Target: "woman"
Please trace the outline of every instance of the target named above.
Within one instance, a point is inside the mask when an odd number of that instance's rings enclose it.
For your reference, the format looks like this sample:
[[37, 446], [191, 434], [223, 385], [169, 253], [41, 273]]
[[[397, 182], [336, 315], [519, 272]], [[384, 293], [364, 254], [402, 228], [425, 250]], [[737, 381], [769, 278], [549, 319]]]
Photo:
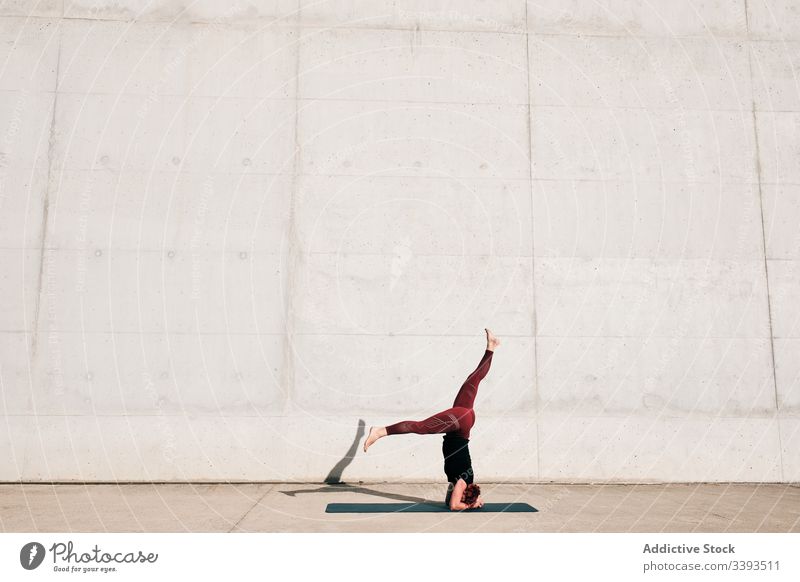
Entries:
[[473, 483], [473, 471], [468, 446], [470, 430], [475, 422], [474, 402], [480, 381], [486, 376], [490, 367], [494, 349], [501, 343], [489, 330], [485, 328], [487, 343], [486, 350], [478, 366], [469, 376], [459, 390], [452, 407], [421, 421], [404, 421], [384, 427], [371, 427], [363, 448], [365, 452], [378, 439], [388, 435], [412, 433], [419, 434], [439, 434], [444, 433], [442, 451], [444, 456], [444, 470], [448, 480], [448, 489], [445, 502], [451, 510], [458, 510], [479, 508], [483, 506], [483, 501], [480, 495], [480, 487]]

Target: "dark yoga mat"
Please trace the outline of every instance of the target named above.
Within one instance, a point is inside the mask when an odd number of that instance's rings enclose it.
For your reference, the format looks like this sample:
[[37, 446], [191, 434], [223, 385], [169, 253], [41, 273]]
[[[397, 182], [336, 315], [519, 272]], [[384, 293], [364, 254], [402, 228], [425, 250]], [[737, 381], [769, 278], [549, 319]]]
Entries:
[[[328, 503], [325, 513], [376, 513], [413, 512], [435, 513], [451, 511], [443, 504], [411, 503]], [[485, 503], [483, 507], [479, 509], [463, 510], [462, 513], [509, 512], [537, 512], [537, 509], [526, 503]]]

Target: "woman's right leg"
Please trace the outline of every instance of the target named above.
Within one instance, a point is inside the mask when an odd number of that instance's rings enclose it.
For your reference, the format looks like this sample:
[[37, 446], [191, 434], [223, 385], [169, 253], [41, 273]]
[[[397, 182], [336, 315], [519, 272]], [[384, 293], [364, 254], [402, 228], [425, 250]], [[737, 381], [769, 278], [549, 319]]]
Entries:
[[453, 404], [454, 407], [473, 408], [475, 400], [480, 382], [487, 374], [491, 365], [493, 351], [486, 349], [477, 367], [468, 377], [462, 385], [455, 398]]
[[489, 329], [485, 328], [487, 343], [485, 351], [477, 367], [468, 377], [462, 385], [453, 403], [453, 407], [458, 407], [473, 408], [475, 399], [480, 382], [487, 374], [491, 365], [492, 358], [495, 348], [501, 343]]

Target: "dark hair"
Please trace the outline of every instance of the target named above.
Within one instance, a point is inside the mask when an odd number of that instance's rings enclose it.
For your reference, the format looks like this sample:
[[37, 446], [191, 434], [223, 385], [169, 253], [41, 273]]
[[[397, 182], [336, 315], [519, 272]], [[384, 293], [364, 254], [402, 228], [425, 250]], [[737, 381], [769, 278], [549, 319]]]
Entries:
[[472, 504], [477, 499], [481, 492], [480, 487], [476, 484], [468, 484], [463, 493], [462, 498], [462, 503], [468, 504]]

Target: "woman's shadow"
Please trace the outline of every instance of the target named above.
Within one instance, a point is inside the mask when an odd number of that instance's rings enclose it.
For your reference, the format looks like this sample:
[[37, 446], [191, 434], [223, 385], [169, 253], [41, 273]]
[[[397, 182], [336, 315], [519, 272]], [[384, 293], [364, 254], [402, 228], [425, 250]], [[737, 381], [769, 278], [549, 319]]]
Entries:
[[436, 501], [412, 496], [382, 492], [359, 485], [352, 485], [342, 481], [340, 477], [355, 457], [359, 443], [365, 432], [365, 423], [363, 419], [359, 419], [355, 437], [351, 445], [343, 457], [332, 468], [324, 480], [325, 486], [314, 489], [304, 489], [285, 491], [280, 492], [290, 496], [301, 494], [321, 492], [328, 493], [346, 492], [351, 493], [361, 493], [383, 497], [389, 499], [419, 503], [440, 503]]

